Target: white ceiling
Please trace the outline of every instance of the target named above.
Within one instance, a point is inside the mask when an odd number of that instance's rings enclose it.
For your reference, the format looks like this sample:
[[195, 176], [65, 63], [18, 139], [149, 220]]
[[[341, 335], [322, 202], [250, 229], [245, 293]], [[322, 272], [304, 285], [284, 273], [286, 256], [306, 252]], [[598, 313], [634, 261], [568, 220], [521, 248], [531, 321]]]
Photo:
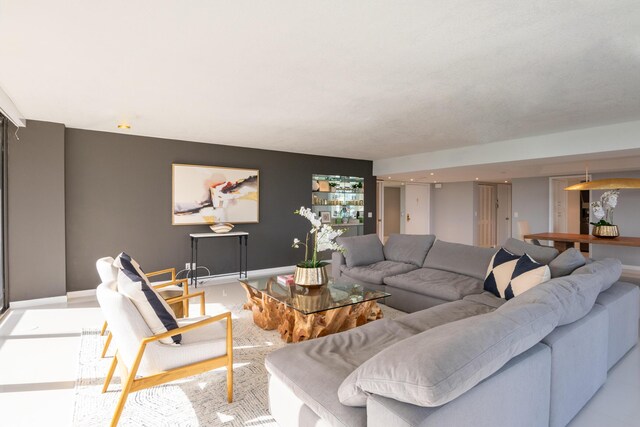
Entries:
[[230, 1], [196, 0], [184, 1], [0, 0], [0, 85], [27, 119], [61, 122], [70, 127], [117, 132], [116, 124], [124, 120], [132, 125], [130, 133], [194, 141], [366, 159], [380, 159], [640, 119], [640, 9], [636, 0], [528, 1], [469, 0], [413, 1]]

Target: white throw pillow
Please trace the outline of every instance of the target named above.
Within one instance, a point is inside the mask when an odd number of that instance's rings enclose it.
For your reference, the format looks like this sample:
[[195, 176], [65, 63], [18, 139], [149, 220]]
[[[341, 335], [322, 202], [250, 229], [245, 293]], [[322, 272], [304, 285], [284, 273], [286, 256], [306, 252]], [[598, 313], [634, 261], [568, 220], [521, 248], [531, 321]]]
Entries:
[[[137, 262], [124, 252], [118, 255], [113, 265], [118, 268], [117, 285], [118, 292], [126, 296], [132, 301], [151, 330], [155, 334], [166, 332], [179, 327], [174, 312], [160, 295], [150, 284], [148, 279]], [[161, 340], [161, 342], [167, 344], [180, 344], [182, 336], [178, 334]]]
[[541, 283], [548, 281], [551, 276], [549, 267], [534, 260], [526, 253], [522, 256], [516, 255], [502, 248], [493, 256], [488, 269], [484, 284], [484, 289], [492, 293], [496, 296], [508, 300], [524, 292]]

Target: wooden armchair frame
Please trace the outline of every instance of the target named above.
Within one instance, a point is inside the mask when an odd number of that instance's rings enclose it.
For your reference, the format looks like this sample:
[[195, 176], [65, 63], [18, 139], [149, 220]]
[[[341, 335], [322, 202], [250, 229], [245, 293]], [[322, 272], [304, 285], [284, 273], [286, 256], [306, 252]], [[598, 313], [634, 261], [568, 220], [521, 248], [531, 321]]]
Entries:
[[[146, 274], [147, 277], [151, 277], [166, 274], [171, 274], [171, 281], [151, 286], [155, 289], [160, 289], [168, 286], [182, 284], [183, 293], [182, 297], [189, 295], [188, 283], [188, 279], [176, 279], [176, 268], [169, 268], [147, 273]], [[101, 356], [103, 358], [105, 357], [112, 339], [110, 331], [106, 339]], [[189, 317], [189, 308], [188, 299], [183, 299], [183, 308], [185, 317]], [[104, 336], [108, 325], [105, 320], [101, 329], [100, 335]], [[177, 300], [172, 302], [178, 302]]]
[[[159, 334], [145, 338], [141, 342], [132, 366], [128, 367], [121, 358], [118, 351], [114, 357], [103, 386], [102, 393], [106, 393], [116, 368], [120, 364], [122, 375], [121, 381], [122, 389], [110, 427], [117, 426], [129, 394], [144, 389], [179, 379], [203, 373], [223, 366], [227, 366], [227, 399], [230, 404], [233, 399], [233, 353], [232, 322], [231, 313], [227, 312]], [[209, 359], [161, 372], [150, 376], [136, 378], [137, 372], [143, 357], [147, 344], [178, 334], [186, 332], [226, 319], [226, 355]], [[186, 301], [190, 298], [200, 297], [200, 314], [205, 315], [205, 299], [204, 292], [202, 291], [166, 300], [172, 302]]]

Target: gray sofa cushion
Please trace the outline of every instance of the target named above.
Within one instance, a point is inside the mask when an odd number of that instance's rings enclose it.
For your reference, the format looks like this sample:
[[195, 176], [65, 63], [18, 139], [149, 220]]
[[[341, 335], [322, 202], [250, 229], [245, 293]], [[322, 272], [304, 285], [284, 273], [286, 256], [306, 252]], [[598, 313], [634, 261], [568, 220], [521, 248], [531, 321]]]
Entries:
[[523, 241], [512, 238], [508, 238], [503, 247], [508, 251], [517, 255], [521, 256], [525, 253], [529, 254], [533, 259], [540, 263], [548, 265], [552, 260], [558, 256], [559, 251], [553, 247], [541, 246], [527, 243]]
[[576, 269], [585, 265], [586, 264], [586, 260], [582, 254], [575, 248], [569, 248], [563, 252], [550, 262], [549, 266], [552, 278], [564, 276], [571, 274]]
[[388, 239], [383, 248], [384, 254], [386, 260], [408, 263], [421, 267], [429, 250], [432, 246], [436, 237], [433, 235], [418, 235], [396, 234], [391, 234]]
[[414, 330], [418, 333], [452, 322], [477, 315], [488, 313], [495, 310], [495, 308], [487, 305], [470, 301], [458, 300], [436, 306], [397, 318], [395, 321]]
[[486, 291], [480, 294], [472, 294], [464, 297], [463, 300], [465, 301], [469, 301], [490, 306], [490, 307], [497, 308], [504, 304], [507, 300], [497, 297], [491, 293]]
[[342, 266], [341, 269], [343, 274], [352, 278], [365, 282], [381, 285], [385, 277], [406, 273], [419, 268], [414, 265], [392, 261], [381, 261], [369, 265], [354, 267]]
[[346, 237], [337, 237], [336, 242], [344, 247], [345, 251], [344, 255], [346, 260], [346, 265], [349, 267], [354, 267], [372, 264], [384, 260], [383, 246], [376, 234], [369, 234], [369, 235]]
[[573, 271], [571, 275], [586, 274], [597, 274], [601, 279], [602, 286], [600, 291], [603, 292], [610, 288], [613, 284], [619, 280], [622, 273], [622, 265], [619, 260], [610, 258], [591, 262]]
[[366, 425], [366, 414], [361, 411], [341, 404], [338, 399], [337, 390], [344, 379], [358, 366], [383, 349], [413, 335], [413, 330], [399, 323], [386, 319], [381, 319], [342, 333], [334, 334], [318, 339], [297, 343], [269, 353], [265, 360], [265, 366], [270, 375], [274, 375], [294, 392], [296, 396], [322, 418], [334, 426], [355, 426]]
[[493, 312], [449, 323], [413, 336], [382, 351], [363, 364], [349, 375], [340, 386], [339, 393], [340, 401], [345, 405], [364, 406], [368, 392], [419, 406], [438, 406], [449, 402], [467, 391], [499, 369], [512, 358], [533, 346], [557, 327], [573, 322], [585, 316], [591, 309], [600, 290], [602, 280], [610, 280], [609, 269], [621, 268], [618, 260], [606, 260], [607, 268], [601, 268], [593, 274], [578, 274], [554, 279], [539, 285], [508, 301]]
[[397, 275], [385, 278], [384, 283], [390, 286], [433, 297], [448, 301], [453, 301], [461, 299], [466, 295], [483, 293], [483, 284], [482, 280], [459, 274], [446, 271], [429, 268], [421, 268], [405, 274]]
[[490, 260], [496, 251], [496, 249], [486, 248], [482, 248], [468, 245], [453, 243], [437, 240], [429, 251], [424, 263], [424, 267], [442, 270], [457, 273], [476, 278], [480, 280], [484, 280]]
[[553, 296], [544, 301], [520, 306], [513, 304], [521, 297], [516, 297], [493, 312], [449, 323], [416, 335], [385, 349], [367, 361], [349, 375], [340, 386], [338, 393], [341, 403], [352, 406], [365, 406], [368, 392], [418, 406], [439, 406], [455, 399], [498, 370], [512, 358], [532, 347], [553, 330], [559, 322], [561, 306]]

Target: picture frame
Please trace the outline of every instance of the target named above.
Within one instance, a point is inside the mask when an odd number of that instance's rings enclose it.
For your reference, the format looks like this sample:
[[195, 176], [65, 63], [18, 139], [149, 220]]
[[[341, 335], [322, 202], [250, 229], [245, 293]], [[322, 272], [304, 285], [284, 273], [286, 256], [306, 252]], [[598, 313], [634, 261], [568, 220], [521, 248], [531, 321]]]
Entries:
[[320, 213], [320, 217], [321, 223], [331, 223], [331, 211], [321, 211]]
[[172, 168], [172, 225], [196, 225], [201, 224], [210, 225], [216, 223], [227, 222], [235, 224], [259, 222], [259, 169], [252, 169], [173, 163]]

